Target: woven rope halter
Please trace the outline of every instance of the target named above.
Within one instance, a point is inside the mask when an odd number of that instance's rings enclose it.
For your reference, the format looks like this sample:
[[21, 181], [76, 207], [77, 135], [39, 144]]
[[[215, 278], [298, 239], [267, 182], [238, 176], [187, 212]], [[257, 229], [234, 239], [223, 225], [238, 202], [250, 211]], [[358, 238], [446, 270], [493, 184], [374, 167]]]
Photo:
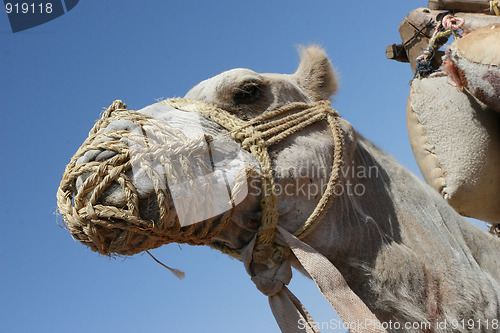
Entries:
[[[278, 213], [275, 187], [269, 154], [267, 148], [313, 124], [322, 121], [327, 121], [333, 136], [335, 147], [334, 160], [329, 181], [326, 189], [315, 209], [300, 229], [293, 234], [300, 239], [307, 236], [321, 219], [331, 204], [335, 187], [341, 182], [341, 171], [344, 142], [340, 126], [337, 120], [338, 116], [337, 111], [331, 108], [330, 101], [320, 101], [310, 104], [298, 102], [288, 104], [248, 121], [244, 121], [228, 112], [214, 106], [195, 101], [188, 101], [184, 99], [172, 99], [165, 102], [177, 109], [199, 112], [229, 131], [232, 137], [241, 143], [242, 148], [252, 153], [260, 165], [261, 185], [263, 195], [261, 199], [262, 217], [261, 223], [257, 233], [257, 242], [254, 260], [261, 263], [267, 262], [269, 267], [284, 259], [286, 249], [274, 243], [276, 228], [278, 224]], [[231, 249], [222, 245], [211, 245], [225, 253], [235, 257], [240, 257], [240, 249]]]
[[[90, 132], [88, 137], [67, 166], [57, 194], [59, 208], [69, 230], [76, 239], [100, 253], [107, 255], [114, 253], [127, 255], [137, 253], [172, 242], [194, 245], [207, 245], [230, 221], [232, 210], [218, 217], [185, 227], [181, 227], [177, 218], [169, 219], [169, 200], [165, 182], [154, 168], [151, 161], [160, 161], [170, 176], [182, 172], [192, 174], [192, 168], [181, 160], [175, 160], [179, 156], [192, 156], [203, 170], [209, 171], [209, 167], [196, 154], [205, 138], [189, 139], [184, 134], [165, 123], [143, 114], [127, 110], [125, 104], [116, 100], [103, 114]], [[267, 148], [319, 121], [327, 121], [333, 135], [335, 146], [334, 162], [327, 187], [316, 208], [300, 229], [293, 234], [300, 239], [309, 234], [324, 214], [331, 203], [335, 186], [341, 182], [341, 168], [343, 157], [343, 138], [337, 118], [338, 114], [326, 100], [310, 104], [297, 102], [288, 104], [248, 121], [243, 120], [213, 105], [184, 99], [169, 99], [161, 102], [181, 110], [201, 113], [228, 130], [230, 135], [255, 157], [260, 165], [261, 185], [263, 196], [261, 200], [262, 221], [258, 231], [257, 258], [261, 252], [269, 254], [269, 249], [281, 249], [274, 244], [275, 232], [278, 222], [277, 202], [275, 194], [271, 163]], [[138, 194], [127, 172], [138, 163], [146, 172], [153, 185], [159, 210], [159, 223], [153, 223], [141, 218]], [[114, 183], [118, 183], [126, 196], [126, 207], [120, 208], [100, 202], [100, 197]], [[148, 140], [143, 134], [130, 131], [103, 131], [113, 122], [119, 120], [131, 121], [141, 128], [142, 133], [155, 133], [155, 140]], [[106, 161], [77, 164], [78, 159], [90, 150], [109, 150], [115, 152], [115, 156]], [[220, 244], [210, 245], [234, 257], [239, 257], [241, 249], [232, 249]], [[145, 153], [131, 153], [130, 143], [148, 148]], [[76, 180], [83, 175], [89, 175], [80, 188], [76, 189]], [[256, 170], [248, 169], [246, 177]]]
[[[195, 245], [209, 245], [243, 261], [257, 288], [267, 296], [274, 315], [283, 332], [319, 332], [312, 318], [300, 302], [286, 286], [292, 278], [290, 263], [287, 259], [292, 252], [317, 285], [323, 295], [335, 309], [344, 323], [370, 322], [369, 327], [357, 326], [349, 330], [354, 333], [386, 333], [377, 318], [348, 286], [342, 275], [329, 260], [300, 240], [308, 235], [322, 218], [332, 203], [335, 187], [342, 183], [344, 140], [337, 111], [332, 109], [328, 101], [319, 101], [311, 104], [295, 102], [265, 113], [249, 121], [245, 121], [213, 105], [184, 99], [169, 99], [162, 102], [176, 109], [200, 113], [226, 129], [229, 135], [254, 156], [259, 164], [260, 172], [256, 173], [253, 166], [236, 175], [245, 181], [236, 181], [230, 204], [234, 208], [233, 199], [250, 177], [260, 176], [262, 220], [256, 234], [249, 244], [240, 249], [233, 249], [221, 244], [211, 242], [230, 222], [234, 209], [202, 222], [182, 227], [176, 214], [168, 214], [171, 202], [163, 174], [158, 172], [158, 165], [174, 180], [193, 182], [196, 177], [193, 169], [209, 174], [211, 167], [203, 157], [203, 144], [212, 137], [190, 138], [166, 123], [140, 113], [126, 110], [126, 104], [116, 100], [103, 114], [67, 166], [57, 194], [58, 207], [69, 230], [75, 239], [104, 255], [119, 254], [130, 255], [173, 242]], [[334, 140], [334, 158], [330, 176], [326, 189], [313, 212], [300, 228], [292, 234], [279, 226], [276, 194], [268, 147], [277, 143], [313, 124], [326, 120]], [[157, 223], [141, 217], [141, 204], [139, 194], [132, 181], [131, 170], [137, 165], [150, 180], [158, 210]], [[117, 185], [122, 189], [125, 199], [123, 207], [109, 204], [101, 200], [106, 191], [115, 191]], [[78, 162], [86, 153], [112, 151], [115, 155], [103, 161]], [[129, 121], [140, 130], [115, 130], [109, 125], [116, 121]], [[193, 202], [192, 210], [202, 209]], [[298, 322], [304, 323], [304, 329], [299, 329]], [[254, 270], [255, 263], [260, 264], [258, 270]], [[154, 134], [148, 137], [145, 133]]]

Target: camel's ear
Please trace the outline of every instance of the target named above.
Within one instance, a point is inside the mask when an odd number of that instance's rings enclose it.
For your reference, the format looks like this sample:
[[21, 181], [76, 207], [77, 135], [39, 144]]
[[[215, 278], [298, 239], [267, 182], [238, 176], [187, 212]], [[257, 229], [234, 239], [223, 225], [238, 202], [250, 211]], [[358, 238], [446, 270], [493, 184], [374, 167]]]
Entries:
[[324, 50], [317, 46], [310, 46], [308, 47], [299, 47], [299, 52], [301, 60], [298, 69], [293, 75], [301, 87], [307, 93], [315, 100], [329, 99], [331, 95], [335, 93], [337, 89], [337, 80], [335, 72]]

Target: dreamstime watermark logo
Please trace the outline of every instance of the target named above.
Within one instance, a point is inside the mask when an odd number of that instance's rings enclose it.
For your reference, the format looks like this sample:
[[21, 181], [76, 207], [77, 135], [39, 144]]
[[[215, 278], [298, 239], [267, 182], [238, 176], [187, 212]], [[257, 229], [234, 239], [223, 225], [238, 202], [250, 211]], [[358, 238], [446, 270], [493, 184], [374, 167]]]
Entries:
[[19, 0], [21, 1], [4, 0], [5, 11], [8, 16], [12, 31], [14, 33], [35, 27], [36, 26], [46, 23], [59, 17], [70, 11], [78, 4], [79, 0], [51, 0], [47, 1], [33, 0]]

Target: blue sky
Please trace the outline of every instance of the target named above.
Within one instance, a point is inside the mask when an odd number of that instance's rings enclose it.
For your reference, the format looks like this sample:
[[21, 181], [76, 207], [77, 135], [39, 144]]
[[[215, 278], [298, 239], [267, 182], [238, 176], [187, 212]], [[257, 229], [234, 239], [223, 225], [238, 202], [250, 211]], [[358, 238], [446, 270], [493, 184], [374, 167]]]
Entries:
[[[265, 297], [258, 292], [239, 262], [208, 248], [171, 244], [153, 251], [154, 255], [167, 264], [185, 271], [188, 277], [180, 281], [146, 255], [114, 259], [98, 255], [76, 242], [58, 224], [63, 223], [56, 213], [56, 192], [65, 166], [84, 139], [100, 112], [116, 99], [122, 99], [133, 110], [153, 103], [159, 98], [182, 96], [199, 81], [234, 67], [247, 67], [259, 72], [293, 73], [298, 63], [296, 45], [316, 43], [325, 47], [341, 77], [341, 86], [333, 106], [363, 134], [419, 175], [407, 136], [405, 115], [411, 70], [409, 65], [386, 60], [385, 46], [400, 41], [398, 25], [411, 9], [426, 6], [427, 1], [334, 1], [330, 0], [274, 1], [175, 1], [83, 0], [70, 12], [46, 24], [15, 34], [11, 32], [5, 12], [0, 13], [0, 58], [2, 66], [0, 77], [0, 151], [3, 162], [0, 167], [1, 202], [0, 207], [0, 332], [279, 332]], [[337, 316], [318, 293], [313, 283], [296, 272], [290, 288], [302, 300], [316, 321], [328, 321]]]

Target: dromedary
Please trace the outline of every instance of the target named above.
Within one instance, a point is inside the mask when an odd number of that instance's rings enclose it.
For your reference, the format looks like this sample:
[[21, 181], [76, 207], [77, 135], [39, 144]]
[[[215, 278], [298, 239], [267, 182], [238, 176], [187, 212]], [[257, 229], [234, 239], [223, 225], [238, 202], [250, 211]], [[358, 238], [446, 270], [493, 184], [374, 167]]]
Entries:
[[[497, 332], [500, 315], [500, 240], [475, 227], [463, 219], [429, 186], [363, 137], [356, 134], [347, 122], [342, 122], [346, 143], [344, 154], [344, 178], [341, 191], [318, 226], [303, 240], [329, 259], [340, 271], [352, 289], [382, 322], [401, 322], [401, 329], [388, 331], [420, 332], [423, 330], [404, 327], [405, 323], [432, 322], [448, 322], [439, 327], [434, 326], [427, 332]], [[185, 98], [212, 103], [244, 119], [249, 119], [294, 101], [311, 102], [329, 98], [337, 89], [335, 73], [323, 50], [317, 47], [302, 49], [300, 64], [295, 74], [259, 74], [247, 69], [233, 69], [198, 84], [186, 94]], [[291, 232], [296, 231], [313, 210], [321, 195], [317, 192], [311, 194], [310, 189], [323, 187], [331, 169], [334, 144], [326, 124], [317, 123], [269, 148], [277, 186], [285, 190], [278, 194], [279, 225]], [[236, 207], [230, 224], [224, 231], [212, 240], [212, 244], [224, 244], [234, 249], [242, 248], [253, 238], [261, 219], [258, 186], [250, 186], [250, 195]], [[124, 195], [117, 187], [105, 194], [109, 203], [123, 204]], [[212, 131], [226, 131], [203, 118], [204, 126]], [[305, 272], [292, 255], [291, 262], [298, 270]], [[154, 219], [158, 208], [150, 204], [154, 208], [148, 214]], [[188, 117], [179, 122], [190, 126]], [[79, 162], [87, 162], [95, 155]]]

